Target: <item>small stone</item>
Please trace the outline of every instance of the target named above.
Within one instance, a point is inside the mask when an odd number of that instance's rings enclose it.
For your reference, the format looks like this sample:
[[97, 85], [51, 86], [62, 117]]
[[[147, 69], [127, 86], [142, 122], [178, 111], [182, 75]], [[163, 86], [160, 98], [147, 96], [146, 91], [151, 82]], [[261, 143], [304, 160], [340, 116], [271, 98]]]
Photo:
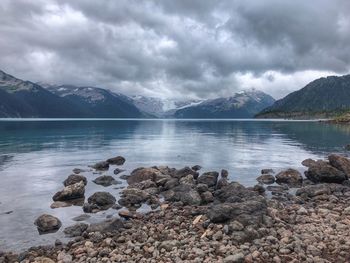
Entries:
[[308, 213], [308, 212], [304, 207], [300, 207], [300, 208], [297, 212], [298, 215], [307, 215]]

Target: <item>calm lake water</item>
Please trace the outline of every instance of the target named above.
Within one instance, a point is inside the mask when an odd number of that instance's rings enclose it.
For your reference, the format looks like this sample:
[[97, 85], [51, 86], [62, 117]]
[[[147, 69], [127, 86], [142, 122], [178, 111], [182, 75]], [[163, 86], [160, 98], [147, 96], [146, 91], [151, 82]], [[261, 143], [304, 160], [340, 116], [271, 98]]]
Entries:
[[[72, 218], [83, 213], [81, 207], [50, 209], [53, 194], [63, 188], [62, 182], [71, 172], [74, 167], [86, 169], [88, 165], [121, 154], [127, 160], [123, 168], [126, 174], [135, 168], [141, 166], [166, 165], [178, 168], [198, 164], [203, 167], [203, 171], [228, 169], [231, 180], [235, 180], [247, 185], [253, 185], [262, 168], [272, 168], [278, 170], [290, 167], [302, 170], [301, 161], [307, 158], [323, 158], [330, 152], [344, 153], [344, 145], [350, 144], [350, 128], [345, 126], [338, 126], [315, 122], [261, 121], [253, 120], [225, 120], [219, 121], [195, 120], [84, 120], [62, 121], [0, 121], [0, 250], [14, 249], [18, 250], [36, 245], [52, 243], [56, 238], [63, 239], [63, 228], [74, 223]], [[60, 218], [64, 226], [56, 234], [39, 235], [33, 223], [36, 218], [43, 213], [50, 213]], [[90, 181], [98, 176], [90, 171], [83, 174], [90, 180], [85, 191], [87, 197], [96, 191], [109, 191], [118, 198], [120, 189], [114, 189], [121, 185], [106, 187], [96, 185]], [[87, 222], [97, 222], [109, 216], [118, 214], [116, 210], [111, 209], [92, 216]], [[113, 168], [103, 174], [113, 175]]]

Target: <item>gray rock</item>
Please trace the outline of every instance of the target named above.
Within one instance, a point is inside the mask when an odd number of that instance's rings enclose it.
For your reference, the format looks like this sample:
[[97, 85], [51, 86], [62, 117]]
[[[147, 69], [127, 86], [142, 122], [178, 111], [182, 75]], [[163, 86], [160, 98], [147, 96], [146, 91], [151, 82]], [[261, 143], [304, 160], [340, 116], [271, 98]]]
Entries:
[[84, 221], [90, 218], [91, 216], [87, 214], [84, 214], [77, 216], [73, 218], [72, 219], [72, 220], [77, 221]]
[[84, 184], [85, 185], [87, 184], [87, 180], [86, 177], [78, 174], [71, 174], [73, 175], [69, 175], [67, 179], [63, 182], [64, 186], [72, 185], [74, 184], [82, 181]]
[[330, 165], [345, 173], [345, 174], [347, 178], [348, 179], [350, 175], [350, 160], [347, 158], [339, 155], [333, 154], [332, 154], [328, 156], [328, 158]]
[[143, 190], [142, 190], [135, 188], [126, 188], [128, 189], [124, 189], [121, 194], [121, 198], [118, 201], [119, 204], [123, 206], [128, 207], [141, 204], [145, 202], [150, 198], [150, 194]]
[[113, 177], [108, 175], [98, 176], [95, 180], [92, 181], [96, 184], [101, 185], [106, 187], [111, 185], [120, 184], [121, 184], [121, 182], [114, 179], [116, 178]]
[[83, 181], [79, 181], [81, 182], [75, 183], [76, 184], [66, 186], [63, 190], [58, 192], [53, 196], [53, 200], [56, 201], [66, 201], [74, 199], [83, 198], [85, 193], [85, 186]]
[[207, 191], [200, 194], [200, 195], [202, 199], [202, 203], [205, 204], [207, 204], [214, 201], [214, 198], [211, 192], [209, 191]]
[[214, 197], [218, 198], [221, 202], [236, 202], [244, 200], [250, 200], [260, 195], [256, 192], [248, 189], [242, 185], [236, 182], [231, 182], [226, 186], [222, 187], [222, 188], [215, 191], [214, 193]]
[[260, 183], [265, 184], [273, 184], [275, 181], [275, 177], [273, 175], [269, 174], [262, 174], [261, 176], [257, 177], [257, 181]]
[[193, 171], [198, 171], [203, 168], [199, 165], [196, 165], [191, 168]]
[[297, 186], [301, 186], [303, 181], [302, 174], [301, 176], [300, 172], [294, 169], [288, 169], [284, 171], [282, 171], [276, 175], [276, 183], [279, 184], [287, 184], [287, 185], [296, 187]]
[[264, 215], [267, 213], [267, 209], [266, 200], [262, 198], [259, 200], [257, 199], [253, 201], [246, 201], [238, 203], [223, 203], [215, 205], [212, 205], [208, 211], [207, 216], [213, 223], [220, 223], [225, 222], [229, 220], [235, 220], [239, 222], [244, 225], [257, 225], [261, 223]]
[[111, 158], [106, 161], [108, 163], [114, 165], [123, 165], [125, 162], [126, 161], [124, 157], [120, 156], [116, 156], [118, 157]]
[[101, 210], [106, 210], [113, 206], [116, 202], [116, 198], [114, 196], [107, 192], [97, 192], [88, 198], [88, 203], [85, 203], [83, 207], [84, 212], [88, 212], [89, 213], [93, 212], [97, 212]]
[[125, 170], [117, 168], [116, 168], [113, 173], [116, 175], [117, 175], [125, 171]]
[[51, 215], [45, 214], [43, 214], [36, 219], [34, 223], [37, 227], [40, 234], [44, 234], [49, 233], [56, 232], [62, 225], [61, 221], [58, 218]]
[[199, 175], [198, 172], [197, 172], [193, 170], [189, 167], [185, 167], [181, 169], [176, 171], [174, 175], [172, 176], [179, 179], [190, 174], [191, 175], [193, 175], [193, 178], [196, 179], [197, 179], [198, 175]]
[[305, 171], [305, 176], [310, 180], [315, 183], [341, 183], [346, 180], [347, 180], [347, 177], [345, 173], [332, 166], [328, 163], [324, 161], [319, 160], [309, 167], [308, 171]]
[[223, 263], [242, 263], [244, 262], [244, 258], [245, 258], [243, 253], [241, 252], [231, 255], [228, 256], [223, 259]]
[[130, 177], [126, 179], [129, 184], [133, 184], [141, 182], [147, 180], [151, 180], [155, 182], [163, 175], [158, 169], [152, 167], [150, 168], [138, 168], [132, 171]]
[[109, 163], [105, 161], [101, 161], [103, 162], [99, 162], [95, 164], [92, 166], [90, 166], [96, 170], [104, 171], [109, 169]]
[[175, 187], [167, 193], [163, 193], [164, 197], [166, 201], [177, 202], [181, 202], [185, 205], [200, 205], [201, 201], [202, 201], [201, 197], [196, 189], [195, 189], [190, 185], [185, 185], [179, 185]]
[[201, 184], [205, 184], [209, 186], [207, 187], [215, 187], [217, 183], [218, 177], [219, 176], [218, 172], [214, 172], [216, 171], [212, 172], [208, 172], [204, 173], [198, 177], [197, 182]]
[[87, 231], [88, 225], [89, 224], [82, 223], [78, 223], [76, 224], [65, 228], [63, 232], [64, 232], [67, 237], [74, 237], [81, 236], [86, 229]]
[[116, 231], [124, 227], [124, 224], [122, 220], [118, 218], [112, 218], [100, 223], [92, 224], [90, 225], [86, 231], [90, 233], [91, 232], [100, 232], [102, 233], [107, 232], [111, 232]]
[[274, 170], [272, 169], [262, 169], [261, 172], [261, 174], [274, 174]]

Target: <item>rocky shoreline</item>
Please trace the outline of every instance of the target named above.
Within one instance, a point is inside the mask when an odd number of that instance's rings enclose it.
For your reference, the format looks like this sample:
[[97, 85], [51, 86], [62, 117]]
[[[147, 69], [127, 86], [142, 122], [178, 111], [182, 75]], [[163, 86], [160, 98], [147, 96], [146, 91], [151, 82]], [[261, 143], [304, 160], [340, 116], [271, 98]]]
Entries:
[[[0, 252], [0, 262], [36, 262], [45, 263], [58, 262], [62, 263], [79, 262], [271, 262], [348, 262], [350, 258], [350, 160], [342, 156], [332, 154], [325, 160], [304, 160], [302, 164], [308, 168], [304, 176], [294, 169], [287, 169], [276, 174], [270, 169], [263, 169], [254, 187], [245, 187], [237, 182], [229, 182], [227, 170], [200, 173], [201, 166], [186, 167], [181, 169], [161, 167], [137, 168], [128, 175], [118, 177], [127, 180], [129, 186], [123, 190], [119, 199], [107, 192], [96, 192], [85, 200], [85, 186], [88, 182], [83, 170], [77, 169], [64, 182], [64, 188], [53, 196], [53, 207], [63, 207], [71, 205], [81, 205], [85, 214], [76, 218], [80, 222], [72, 226], [65, 226], [64, 233], [74, 239], [66, 244], [58, 240], [52, 245], [33, 247], [22, 253]], [[41, 215], [35, 222], [39, 232], [43, 234], [56, 231], [63, 226], [60, 220], [50, 215]], [[94, 213], [111, 208], [118, 210], [118, 215], [108, 219], [104, 222], [89, 225], [83, 222], [89, 213]], [[119, 156], [91, 166], [96, 170], [105, 171], [112, 165], [122, 165], [126, 160]], [[118, 180], [111, 176], [102, 175], [94, 179], [94, 183], [105, 185], [118, 184]], [[154, 210], [142, 215], [136, 210], [146, 203]], [[121, 170], [117, 168], [114, 174], [118, 174]]]

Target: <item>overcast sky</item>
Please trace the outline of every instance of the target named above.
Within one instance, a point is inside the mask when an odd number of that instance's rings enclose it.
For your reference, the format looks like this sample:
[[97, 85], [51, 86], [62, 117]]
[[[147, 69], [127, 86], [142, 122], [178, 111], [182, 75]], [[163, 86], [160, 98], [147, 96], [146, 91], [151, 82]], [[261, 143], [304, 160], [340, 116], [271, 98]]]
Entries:
[[159, 0], [155, 1], [123, 0], [0, 0], [0, 68], [8, 73], [27, 80], [44, 82], [54, 84], [67, 84], [97, 86], [128, 94], [141, 94], [150, 96], [210, 98], [229, 95], [242, 89], [257, 88], [279, 98], [294, 90], [299, 89], [313, 79], [324, 76], [348, 74], [350, 67], [350, 0], [317, 0], [313, 1], [299, 0], [243, 0], [239, 1], [193, 0]]

